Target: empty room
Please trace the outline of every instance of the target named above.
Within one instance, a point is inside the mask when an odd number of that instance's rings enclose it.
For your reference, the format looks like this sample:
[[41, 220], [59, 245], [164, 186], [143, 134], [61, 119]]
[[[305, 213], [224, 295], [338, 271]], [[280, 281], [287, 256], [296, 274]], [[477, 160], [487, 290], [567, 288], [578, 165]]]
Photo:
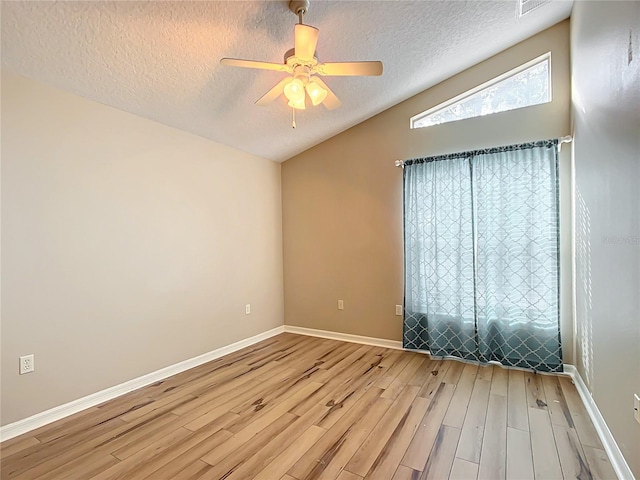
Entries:
[[640, 480], [640, 0], [479, 0], [61, 1], [1, 0], [0, 473], [1, 480], [487, 480]]

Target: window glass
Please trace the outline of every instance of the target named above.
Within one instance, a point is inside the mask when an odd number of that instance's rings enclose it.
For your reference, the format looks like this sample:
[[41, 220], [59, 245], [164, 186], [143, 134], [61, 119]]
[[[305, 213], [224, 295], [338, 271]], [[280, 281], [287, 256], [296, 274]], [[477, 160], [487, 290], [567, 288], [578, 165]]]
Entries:
[[411, 128], [419, 128], [507, 111], [529, 106], [551, 102], [550, 65], [550, 58], [548, 54], [541, 60], [537, 59], [535, 64], [528, 63], [455, 98], [418, 115], [411, 119]]

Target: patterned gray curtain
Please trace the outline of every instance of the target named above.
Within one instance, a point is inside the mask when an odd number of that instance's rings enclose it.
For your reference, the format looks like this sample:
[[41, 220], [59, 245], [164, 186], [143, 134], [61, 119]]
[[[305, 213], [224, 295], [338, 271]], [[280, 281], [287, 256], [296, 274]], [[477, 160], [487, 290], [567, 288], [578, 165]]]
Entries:
[[407, 161], [404, 170], [405, 258], [405, 310], [403, 344], [406, 348], [430, 351], [433, 356], [453, 356], [482, 362], [495, 361], [508, 365], [543, 371], [562, 371], [559, 319], [559, 253], [557, 140], [546, 141]]

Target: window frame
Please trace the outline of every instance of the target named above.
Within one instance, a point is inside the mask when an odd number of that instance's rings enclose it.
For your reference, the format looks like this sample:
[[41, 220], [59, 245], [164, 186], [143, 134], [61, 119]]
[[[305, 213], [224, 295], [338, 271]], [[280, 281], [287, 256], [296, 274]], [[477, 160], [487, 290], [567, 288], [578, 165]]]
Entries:
[[[426, 128], [462, 120], [466, 120], [520, 109], [553, 102], [553, 92], [552, 71], [551, 52], [548, 52], [527, 62], [481, 84], [427, 110], [415, 115], [410, 118], [410, 129], [415, 129]], [[549, 100], [546, 102], [516, 108], [467, 118], [425, 126], [415, 126], [416, 122], [422, 119], [447, 108], [461, 101], [514, 76], [534, 66], [544, 62], [548, 62], [548, 70]]]

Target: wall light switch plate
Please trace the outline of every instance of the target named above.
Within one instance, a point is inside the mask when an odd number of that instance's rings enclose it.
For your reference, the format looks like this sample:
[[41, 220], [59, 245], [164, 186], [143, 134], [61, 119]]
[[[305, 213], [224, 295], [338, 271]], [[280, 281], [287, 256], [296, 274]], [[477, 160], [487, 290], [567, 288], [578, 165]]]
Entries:
[[34, 354], [19, 357], [19, 374], [21, 375], [33, 372], [35, 368], [34, 363]]
[[342, 300], [338, 300], [337, 303], [337, 307], [339, 310], [343, 310], [344, 308], [344, 301]]
[[638, 394], [634, 394], [634, 417], [637, 422], [640, 423], [640, 397]]
[[250, 304], [246, 304], [245, 307], [245, 314], [250, 314], [251, 312], [251, 306]]
[[398, 316], [402, 316], [403, 314], [403, 306], [401, 305], [396, 305], [395, 308], [395, 315]]

